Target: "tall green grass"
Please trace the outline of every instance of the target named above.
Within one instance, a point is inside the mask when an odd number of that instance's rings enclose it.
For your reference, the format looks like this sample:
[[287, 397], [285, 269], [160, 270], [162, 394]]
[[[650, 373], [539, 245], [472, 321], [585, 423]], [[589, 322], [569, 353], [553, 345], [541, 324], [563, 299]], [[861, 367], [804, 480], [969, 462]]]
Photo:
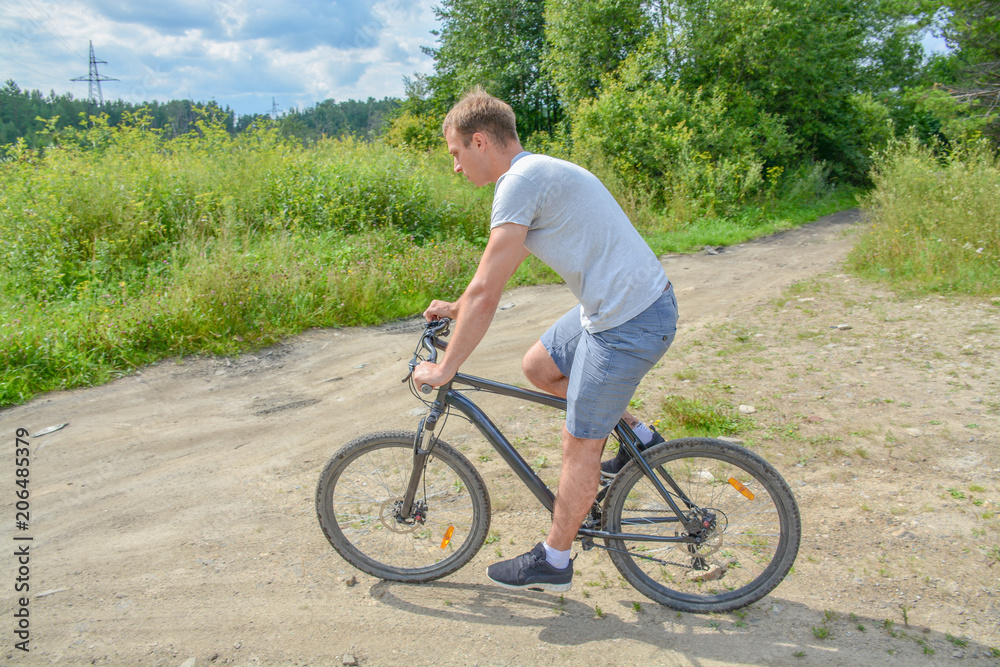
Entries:
[[963, 293], [983, 295], [1000, 293], [1000, 161], [986, 142], [973, 141], [941, 153], [911, 138], [893, 144], [877, 158], [873, 172], [874, 188], [863, 203], [872, 224], [870, 232], [860, 239], [849, 258], [851, 265], [862, 274], [917, 292]]

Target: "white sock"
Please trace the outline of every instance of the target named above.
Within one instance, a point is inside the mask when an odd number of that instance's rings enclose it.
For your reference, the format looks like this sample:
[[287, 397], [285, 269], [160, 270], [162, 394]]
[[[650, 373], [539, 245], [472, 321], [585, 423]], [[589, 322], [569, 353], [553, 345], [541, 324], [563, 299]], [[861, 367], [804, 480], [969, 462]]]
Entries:
[[545, 542], [542, 543], [546, 553], [546, 561], [553, 567], [557, 569], [564, 569], [568, 566], [571, 552], [571, 550], [562, 551], [553, 549]]
[[636, 425], [631, 428], [642, 444], [649, 444], [653, 438], [653, 434], [652, 430], [640, 421]]

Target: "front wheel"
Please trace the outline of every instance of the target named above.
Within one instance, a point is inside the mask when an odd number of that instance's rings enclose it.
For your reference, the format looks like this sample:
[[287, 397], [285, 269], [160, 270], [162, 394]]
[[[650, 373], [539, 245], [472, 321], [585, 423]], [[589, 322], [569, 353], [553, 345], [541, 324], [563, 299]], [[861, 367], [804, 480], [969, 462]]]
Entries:
[[414, 463], [413, 451], [416, 434], [412, 432], [391, 431], [365, 435], [350, 442], [333, 456], [321, 474], [316, 499], [319, 521], [325, 536], [342, 557], [362, 571], [385, 580], [416, 583], [434, 580], [456, 571], [476, 554], [485, 540], [490, 525], [490, 501], [483, 481], [473, 466], [451, 446], [439, 440], [426, 460], [410, 517], [401, 516], [400, 509]]
[[639, 591], [656, 602], [688, 613], [727, 612], [751, 604], [773, 590], [790, 570], [798, 551], [801, 530], [799, 511], [788, 485], [773, 467], [753, 452], [726, 442], [705, 438], [686, 438], [667, 442], [643, 452], [643, 456], [687, 518], [698, 517], [698, 528], [686, 528], [636, 462], [631, 460], [618, 474], [609, 489], [603, 510], [609, 532], [674, 537], [698, 537], [700, 543], [606, 540], [611, 560], [624, 578]]

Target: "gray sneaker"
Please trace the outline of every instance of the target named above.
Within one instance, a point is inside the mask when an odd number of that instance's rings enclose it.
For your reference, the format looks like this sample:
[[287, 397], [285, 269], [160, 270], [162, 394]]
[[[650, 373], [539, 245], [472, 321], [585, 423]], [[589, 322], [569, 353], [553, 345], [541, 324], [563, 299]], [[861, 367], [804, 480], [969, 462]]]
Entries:
[[564, 569], [553, 568], [546, 560], [546, 553], [542, 543], [538, 543], [532, 550], [515, 558], [499, 562], [489, 566], [487, 574], [492, 581], [503, 587], [513, 589], [529, 589], [561, 592], [570, 591], [573, 573], [573, 561]]

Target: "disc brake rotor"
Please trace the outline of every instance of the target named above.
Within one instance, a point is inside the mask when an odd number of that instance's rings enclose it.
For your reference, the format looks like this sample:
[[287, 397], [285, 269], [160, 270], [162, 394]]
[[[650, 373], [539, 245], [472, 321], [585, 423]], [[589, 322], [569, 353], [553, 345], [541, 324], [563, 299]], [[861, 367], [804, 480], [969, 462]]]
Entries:
[[402, 498], [391, 498], [384, 501], [381, 505], [379, 515], [379, 519], [383, 526], [392, 532], [402, 534], [411, 533], [418, 528], [419, 524], [415, 521], [411, 522], [401, 522], [397, 520], [403, 500]]
[[[721, 510], [713, 509], [707, 509], [705, 511], [714, 513], [716, 517], [714, 526], [703, 535], [703, 541], [699, 544], [687, 544], [687, 550], [691, 555], [700, 558], [704, 558], [715, 553], [722, 547], [724, 540], [724, 534], [728, 525], [728, 520], [725, 514]], [[680, 532], [675, 532], [675, 535], [680, 535]]]

